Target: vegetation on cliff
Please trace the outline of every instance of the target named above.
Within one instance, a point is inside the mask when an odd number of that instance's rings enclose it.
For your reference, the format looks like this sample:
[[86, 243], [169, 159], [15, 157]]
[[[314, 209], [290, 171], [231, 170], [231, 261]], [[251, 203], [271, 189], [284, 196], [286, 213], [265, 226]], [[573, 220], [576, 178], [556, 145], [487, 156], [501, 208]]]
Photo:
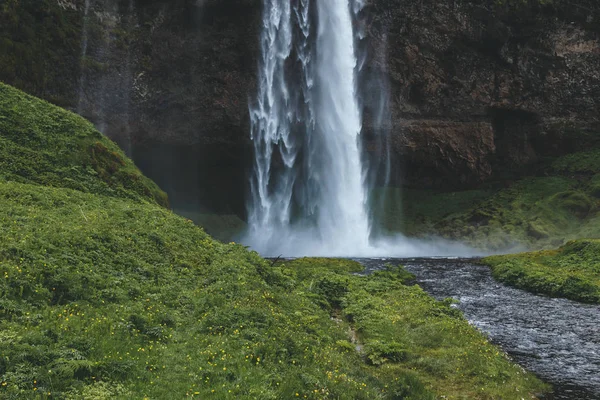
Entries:
[[393, 269], [367, 277], [356, 276], [361, 266], [350, 261], [302, 260], [276, 265], [239, 245], [218, 243], [191, 222], [165, 209], [166, 197], [129, 162], [116, 147], [80, 118], [4, 85], [0, 88], [0, 397], [8, 399], [39, 398], [94, 399], [117, 398], [319, 398], [362, 399], [385, 398], [428, 399], [444, 394], [448, 398], [510, 398], [547, 389], [534, 377], [514, 365], [446, 303], [435, 302], [418, 287], [404, 285], [411, 277], [401, 269]]
[[[402, 202], [388, 201], [385, 212], [381, 218], [388, 231], [399, 230], [411, 235], [421, 236], [433, 234], [464, 241], [472, 245], [489, 250], [506, 250], [512, 247], [543, 248], [557, 247], [569, 240], [585, 237], [590, 238], [600, 238], [600, 173], [600, 152], [593, 150], [587, 152], [570, 154], [556, 159], [542, 169], [538, 175], [502, 183], [501, 188], [491, 185], [487, 188], [455, 192], [439, 192], [419, 190], [406, 190]], [[392, 189], [376, 193], [382, 199], [397, 197]]]
[[0, 78], [30, 93], [34, 93], [62, 106], [73, 106], [77, 82], [73, 77], [80, 73], [81, 31], [82, 18], [77, 10], [71, 7], [61, 7], [61, 2], [54, 0], [22, 1], [9, 0], [0, 2]]
[[555, 297], [563, 297], [578, 301], [590, 303], [600, 303], [600, 240], [578, 240], [569, 242], [557, 250], [544, 251], [512, 255], [494, 256], [483, 259], [483, 262], [491, 266], [495, 278], [501, 281], [536, 293], [549, 295]]

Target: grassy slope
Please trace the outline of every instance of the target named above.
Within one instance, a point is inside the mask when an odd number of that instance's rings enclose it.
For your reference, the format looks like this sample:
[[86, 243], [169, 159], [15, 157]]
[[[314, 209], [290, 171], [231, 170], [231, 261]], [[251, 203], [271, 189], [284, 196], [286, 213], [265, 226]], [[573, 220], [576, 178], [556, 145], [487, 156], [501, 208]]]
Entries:
[[[513, 365], [448, 305], [434, 301], [417, 287], [404, 287], [405, 273], [390, 272], [367, 278], [351, 275], [361, 267], [354, 263], [327, 260], [297, 261], [287, 266], [275, 266], [239, 245], [218, 243], [191, 222], [165, 209], [166, 197], [130, 163], [115, 146], [92, 129], [90, 124], [71, 114], [1, 84], [0, 89], [0, 339], [0, 397], [8, 399], [41, 398], [103, 399], [182, 398], [329, 398], [352, 399], [401, 398], [425, 399], [444, 394], [452, 398], [513, 398], [516, 393], [531, 393], [547, 389], [538, 380]], [[358, 337], [365, 349], [358, 353], [348, 339]]]
[[501, 256], [486, 257], [483, 262], [491, 266], [494, 276], [499, 280], [536, 293], [545, 294], [556, 297], [563, 297], [578, 301], [593, 303], [600, 303], [600, 240], [576, 240], [569, 243], [557, 250]]
[[[384, 217], [389, 231], [400, 230], [415, 236], [434, 234], [463, 241], [484, 249], [501, 250], [517, 245], [532, 248], [546, 248], [559, 246], [570, 240], [583, 237], [600, 238], [600, 174], [594, 173], [600, 170], [600, 151], [567, 156], [559, 159], [555, 162], [547, 176], [524, 178], [500, 189], [475, 190], [446, 193], [437, 193], [430, 191], [406, 190], [403, 204], [393, 203], [388, 206]], [[378, 196], [397, 197], [392, 188], [387, 195], [378, 192]], [[597, 163], [598, 169], [588, 164], [593, 160]]]
[[[488, 342], [482, 334], [466, 323], [460, 311], [450, 306], [451, 302], [438, 302], [425, 293], [419, 286], [406, 286], [414, 277], [402, 268], [389, 266], [387, 270], [365, 277], [347, 274], [345, 268], [336, 266], [332, 260], [299, 259], [282, 268], [283, 274], [293, 274], [301, 289], [319, 295], [316, 299], [335, 316], [339, 318], [338, 323], [353, 333], [350, 340], [346, 339], [337, 343], [339, 347], [353, 353], [357, 347], [364, 361], [375, 368], [377, 376], [387, 384], [386, 388], [393, 392], [385, 398], [405, 398], [426, 399], [430, 398], [477, 399], [505, 399], [520, 398], [519, 391], [524, 389], [530, 393], [540, 389], [539, 383], [519, 367], [510, 364], [504, 354]], [[406, 386], [418, 392], [411, 395]]]
[[175, 210], [177, 214], [189, 219], [200, 226], [215, 239], [227, 242], [233, 240], [241, 234], [246, 228], [246, 223], [238, 216], [234, 214], [214, 214], [183, 210]]
[[0, 179], [48, 186], [69, 188], [91, 193], [137, 200], [153, 201], [164, 206], [169, 206], [166, 194], [159, 189], [154, 182], [144, 176], [116, 145], [94, 129], [92, 124], [80, 117], [23, 93], [0, 82]]

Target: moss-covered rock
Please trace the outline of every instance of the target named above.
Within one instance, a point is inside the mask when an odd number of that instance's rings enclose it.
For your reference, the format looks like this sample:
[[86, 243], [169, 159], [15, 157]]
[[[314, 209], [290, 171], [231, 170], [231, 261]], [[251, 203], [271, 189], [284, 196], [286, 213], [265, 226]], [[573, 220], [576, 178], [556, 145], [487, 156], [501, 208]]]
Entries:
[[483, 259], [483, 262], [491, 266], [495, 278], [501, 281], [535, 293], [545, 294], [555, 297], [563, 297], [578, 301], [593, 303], [600, 303], [600, 240], [576, 240], [569, 242], [558, 250], [500, 256], [494, 256]]
[[555, 171], [560, 172], [572, 173], [593, 174], [600, 171], [600, 149], [594, 149], [583, 152], [579, 152], [566, 155], [557, 159], [553, 162], [552, 167]]
[[163, 206], [168, 207], [168, 199], [165, 193], [152, 181], [144, 176], [116, 145], [101, 134], [86, 120], [74, 114], [24, 93], [0, 82], [0, 180], [13, 181], [76, 189], [85, 192], [155, 202]]
[[549, 248], [561, 245], [568, 240], [584, 237], [600, 237], [599, 213], [598, 178], [590, 175], [568, 176], [555, 174], [547, 176], [526, 178], [506, 184], [502, 187], [458, 192], [443, 192], [408, 190], [400, 208], [395, 202], [386, 207], [380, 218], [389, 231], [400, 231], [414, 236], [440, 235], [451, 239], [460, 240], [481, 248], [492, 250], [505, 250], [513, 246], [524, 246], [532, 248]]
[[590, 183], [588, 189], [588, 193], [592, 196], [596, 198], [600, 198], [600, 173], [594, 175], [590, 181]]

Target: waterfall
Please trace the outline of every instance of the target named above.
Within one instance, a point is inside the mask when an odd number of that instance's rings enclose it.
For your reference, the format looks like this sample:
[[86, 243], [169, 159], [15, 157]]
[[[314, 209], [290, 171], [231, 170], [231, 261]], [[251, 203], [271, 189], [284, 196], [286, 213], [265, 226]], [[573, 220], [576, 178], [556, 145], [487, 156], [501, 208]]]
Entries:
[[[249, 231], [245, 241], [263, 254], [346, 254], [369, 246], [369, 228], [359, 135], [361, 131], [361, 115], [356, 93], [357, 58], [355, 42], [354, 21], [361, 8], [361, 2], [345, 0], [320, 0], [313, 3], [309, 0], [300, 0], [292, 6], [288, 0], [264, 0], [263, 29], [261, 36], [262, 57], [260, 62], [258, 95], [250, 110], [255, 157], [249, 208]], [[313, 22], [312, 11], [316, 11], [317, 20]]]
[[318, 224], [322, 239], [330, 250], [339, 248], [346, 253], [369, 247], [369, 227], [366, 209], [367, 196], [363, 180], [363, 170], [361, 160], [361, 148], [359, 138], [362, 126], [357, 96], [356, 74], [357, 60], [354, 43], [353, 18], [348, 0], [322, 0], [318, 3], [317, 67], [317, 94], [318, 98], [316, 124], [318, 141], [319, 161], [313, 166], [319, 173], [317, 184], [321, 193], [318, 210]]
[[[375, 183], [384, 185], [390, 174], [389, 127], [389, 109], [386, 86], [381, 80], [359, 91], [359, 84], [367, 58], [364, 43], [366, 32], [362, 19], [364, 0], [263, 0], [263, 8], [257, 95], [250, 103], [251, 137], [254, 147], [254, 162], [248, 202], [248, 228], [240, 241], [265, 256], [336, 256], [353, 257], [446, 255], [473, 254], [469, 248], [440, 240], [420, 241], [400, 236], [371, 238], [371, 222], [375, 213], [369, 209], [369, 191]], [[375, 154], [367, 157], [361, 146], [363, 100], [368, 101], [375, 132]]]

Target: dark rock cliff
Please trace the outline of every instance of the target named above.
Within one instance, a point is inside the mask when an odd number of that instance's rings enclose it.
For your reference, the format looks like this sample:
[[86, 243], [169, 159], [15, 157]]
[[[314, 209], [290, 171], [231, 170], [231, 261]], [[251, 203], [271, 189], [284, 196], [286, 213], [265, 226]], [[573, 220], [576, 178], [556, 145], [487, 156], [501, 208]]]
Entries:
[[386, 47], [388, 59], [383, 66], [389, 73], [393, 127], [392, 131], [394, 150], [403, 156], [407, 171], [406, 180], [414, 185], [472, 185], [496, 175], [522, 170], [546, 156], [554, 156], [587, 147], [600, 137], [600, 3], [593, 1], [558, 1], [544, 6], [535, 1], [523, 2], [473, 1], [465, 0], [443, 1], [378, 0], [372, 2], [369, 11], [373, 17], [369, 37], [376, 42], [372, 47]]
[[[0, 5], [0, 80], [81, 113], [130, 153], [142, 169], [168, 191], [175, 207], [243, 214], [249, 156], [248, 99], [254, 93], [261, 8], [261, 0], [88, 0], [9, 0]], [[558, 1], [544, 6], [537, 1], [513, 2], [454, 0], [371, 0], [365, 9], [368, 34], [369, 61], [365, 75], [365, 85], [384, 76], [391, 117], [383, 125], [390, 130], [393, 153], [404, 171], [403, 182], [412, 186], [457, 188], [477, 185], [495, 177], [519, 173], [544, 158], [595, 145], [600, 133], [600, 4], [593, 0]], [[373, 104], [381, 100], [381, 95], [366, 96], [365, 140], [369, 149], [375, 118]]]

